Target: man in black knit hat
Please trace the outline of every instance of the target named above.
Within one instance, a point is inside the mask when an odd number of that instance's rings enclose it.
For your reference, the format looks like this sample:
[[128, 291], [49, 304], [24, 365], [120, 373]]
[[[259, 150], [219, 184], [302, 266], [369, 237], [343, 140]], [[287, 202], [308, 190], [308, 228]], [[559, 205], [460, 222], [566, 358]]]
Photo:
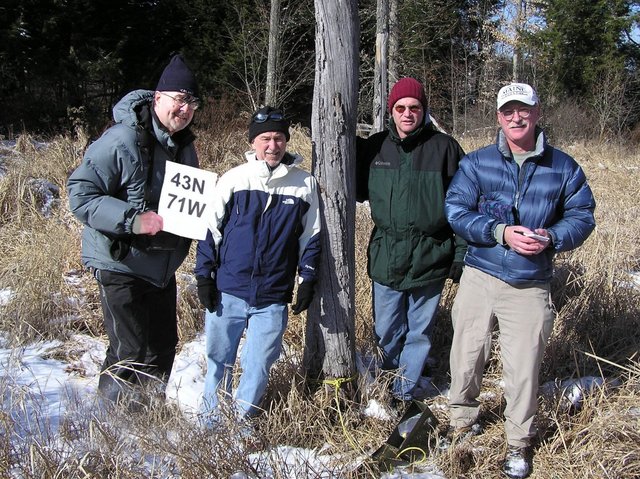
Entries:
[[296, 272], [298, 279], [297, 299], [291, 310], [296, 315], [308, 308], [313, 298], [320, 247], [320, 219], [316, 178], [297, 166], [303, 159], [286, 151], [289, 134], [289, 123], [279, 110], [265, 106], [254, 113], [248, 128], [248, 139], [253, 149], [245, 154], [247, 162], [230, 170], [221, 177], [217, 185], [209, 231], [206, 240], [198, 242], [195, 271], [198, 282], [198, 295], [206, 310], [205, 320], [207, 371], [202, 407], [203, 421], [206, 426], [214, 427], [220, 416], [220, 401], [231, 398], [231, 376], [241, 338], [246, 332], [241, 358], [242, 372], [231, 410], [241, 418], [251, 417], [257, 413], [268, 382], [270, 368], [279, 356], [288, 319], [287, 303], [292, 301]]
[[156, 213], [167, 161], [198, 167], [193, 132], [188, 128], [199, 105], [197, 80], [180, 55], [175, 55], [164, 70], [155, 91], [133, 90], [115, 105], [113, 112], [115, 124], [87, 149], [82, 163], [68, 179], [69, 202], [72, 212], [85, 225], [82, 244], [83, 263], [91, 269], [99, 285], [105, 329], [110, 340], [99, 381], [99, 391], [105, 399], [115, 402], [126, 398], [136, 401], [143, 399], [137, 386], [151, 383], [162, 393], [171, 372], [178, 338], [176, 319], [176, 287], [175, 272], [189, 252], [190, 239], [163, 232], [163, 218]]

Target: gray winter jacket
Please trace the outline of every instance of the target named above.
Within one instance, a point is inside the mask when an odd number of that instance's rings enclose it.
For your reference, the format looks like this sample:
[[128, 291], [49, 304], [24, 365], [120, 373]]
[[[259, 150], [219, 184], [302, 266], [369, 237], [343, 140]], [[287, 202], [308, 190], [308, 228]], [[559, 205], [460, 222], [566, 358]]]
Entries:
[[[167, 161], [174, 161], [198, 168], [198, 161], [193, 141], [195, 137], [188, 127], [171, 137], [155, 116], [152, 106], [154, 91], [136, 90], [128, 94], [115, 105], [113, 113], [116, 124], [111, 127], [87, 149], [82, 163], [71, 175], [67, 183], [70, 209], [85, 226], [82, 243], [82, 259], [85, 266], [132, 275], [146, 280], [159, 287], [165, 287], [187, 255], [191, 240], [162, 232], [154, 236], [132, 234], [133, 220], [138, 213], [157, 209]], [[150, 154], [143, 154], [138, 143], [142, 138], [136, 129], [147, 127]]]

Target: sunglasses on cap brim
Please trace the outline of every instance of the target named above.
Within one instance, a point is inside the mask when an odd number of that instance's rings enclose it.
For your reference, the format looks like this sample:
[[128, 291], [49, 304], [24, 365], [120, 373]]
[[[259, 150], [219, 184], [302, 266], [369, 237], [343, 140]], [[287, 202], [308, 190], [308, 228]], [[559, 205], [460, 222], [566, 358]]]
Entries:
[[284, 121], [284, 115], [278, 112], [263, 113], [259, 112], [261, 113], [256, 113], [253, 117], [253, 121], [257, 123], [262, 123], [268, 120], [279, 121]]

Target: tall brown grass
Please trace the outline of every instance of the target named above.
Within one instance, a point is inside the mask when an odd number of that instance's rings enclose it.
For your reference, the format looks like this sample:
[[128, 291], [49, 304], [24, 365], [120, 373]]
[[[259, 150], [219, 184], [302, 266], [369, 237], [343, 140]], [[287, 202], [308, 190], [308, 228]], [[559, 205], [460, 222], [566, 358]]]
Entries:
[[[369, 455], [385, 441], [395, 422], [372, 418], [361, 412], [369, 399], [387, 403], [389, 378], [379, 375], [372, 386], [360, 377], [361, 402], [337, 401], [331, 396], [309, 396], [300, 370], [305, 314], [290, 317], [285, 356], [274, 367], [264, 408], [268, 411], [257, 419], [252, 440], [239, 440], [239, 425], [230, 419], [220, 432], [204, 432], [185, 419], [174, 405], [158, 405], [143, 414], [97, 408], [95, 398], [69, 397], [69, 409], [56, 436], [46, 424], [28, 437], [16, 429], [9, 404], [21, 404], [6, 377], [0, 383], [4, 403], [0, 410], [0, 477], [16, 474], [20, 477], [93, 477], [138, 478], [142, 477], [225, 478], [239, 469], [256, 478], [267, 473], [250, 462], [248, 452], [267, 451], [281, 445], [316, 449], [332, 459], [324, 472], [314, 470], [314, 463], [301, 461], [297, 477], [327, 477], [327, 469], [337, 478], [377, 478], [381, 473]], [[541, 398], [540, 431], [532, 478], [640, 478], [640, 371], [638, 352], [640, 325], [638, 289], [630, 286], [630, 272], [639, 269], [640, 153], [619, 144], [571, 144], [562, 146], [578, 160], [586, 172], [597, 199], [597, 229], [582, 248], [557, 258], [552, 297], [558, 316], [541, 373], [542, 382], [591, 375], [619, 380], [619, 386], [597, 388], [585, 397], [581, 408], [568, 408], [561, 395]], [[0, 309], [0, 328], [16, 347], [44, 337], [64, 340], [79, 330], [102, 338], [101, 314], [94, 281], [80, 264], [80, 224], [68, 213], [65, 181], [80, 160], [87, 139], [81, 134], [51, 139], [46, 148], [36, 148], [29, 137], [22, 137], [19, 148], [8, 161], [7, 174], [0, 179], [0, 288], [12, 290], [12, 299]], [[447, 477], [499, 477], [499, 461], [504, 451], [499, 359], [497, 343], [484, 381], [483, 416], [488, 425], [485, 433], [458, 447], [429, 457], [429, 462]], [[249, 115], [236, 114], [231, 104], [222, 103], [200, 120], [200, 125], [211, 124], [217, 127], [199, 130], [198, 147], [203, 166], [220, 174], [243, 161], [242, 153], [249, 148], [245, 133]], [[366, 250], [371, 224], [366, 207], [358, 207], [356, 241], [356, 335], [358, 352], [376, 355], [371, 316], [370, 282], [366, 274]], [[179, 272], [179, 324], [182, 344], [202, 331], [202, 309], [197, 300], [193, 278], [194, 248]], [[446, 387], [451, 329], [449, 313], [457, 286], [446, 284], [434, 339], [432, 374], [436, 383]], [[44, 178], [60, 188], [59, 206], [46, 218], [39, 209], [37, 196], [29, 188], [30, 178]], [[306, 168], [311, 169], [311, 145], [308, 131], [295, 126], [288, 149], [303, 153]], [[261, 468], [271, 467], [271, 478], [291, 477], [283, 463], [265, 455]], [[443, 424], [447, 421], [446, 397], [439, 396], [428, 401]], [[491, 137], [462, 140], [467, 151], [491, 141]]]

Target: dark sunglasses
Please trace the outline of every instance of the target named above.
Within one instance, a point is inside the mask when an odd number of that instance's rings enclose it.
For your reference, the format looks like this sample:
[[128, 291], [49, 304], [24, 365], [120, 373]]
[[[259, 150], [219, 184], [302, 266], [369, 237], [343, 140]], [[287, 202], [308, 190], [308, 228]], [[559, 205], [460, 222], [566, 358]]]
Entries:
[[263, 113], [259, 112], [261, 113], [256, 113], [253, 117], [253, 121], [257, 123], [261, 123], [265, 122], [270, 119], [276, 121], [284, 121], [284, 116], [282, 113], [278, 112]]
[[[408, 107], [408, 108], [411, 113], [415, 114], [419, 113], [422, 109], [422, 107], [417, 105], [412, 105]], [[397, 105], [393, 108], [400, 114], [403, 114], [407, 108], [406, 106], [402, 105]]]

